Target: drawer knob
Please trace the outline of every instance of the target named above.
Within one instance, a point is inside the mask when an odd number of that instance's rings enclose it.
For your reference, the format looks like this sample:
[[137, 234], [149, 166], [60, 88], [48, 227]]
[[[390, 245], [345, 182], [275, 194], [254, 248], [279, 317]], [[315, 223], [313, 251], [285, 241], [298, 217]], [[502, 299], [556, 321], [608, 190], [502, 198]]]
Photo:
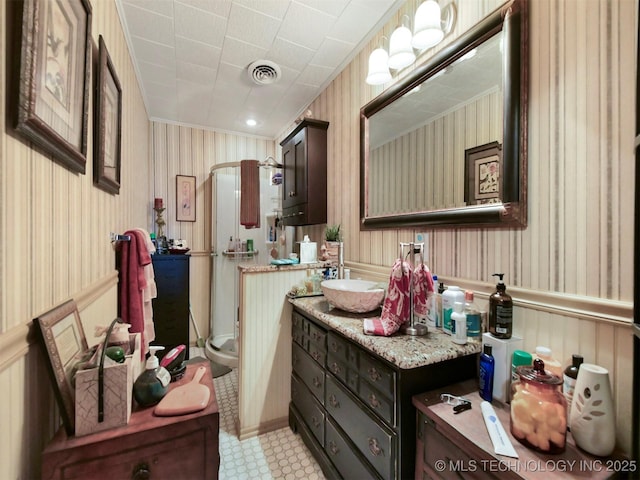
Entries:
[[311, 419], [312, 422], [315, 428], [318, 428], [320, 425], [321, 423], [314, 415]]
[[334, 352], [338, 352], [338, 347], [337, 342], [333, 341], [332, 341], [330, 346], [332, 351]]
[[144, 463], [139, 463], [134, 469], [132, 476], [132, 480], [149, 480], [151, 477], [151, 473], [148, 464]]
[[314, 350], [311, 354], [311, 355], [315, 360], [319, 362], [320, 356], [319, 352]]
[[384, 455], [384, 451], [380, 447], [378, 440], [375, 438], [369, 438], [369, 449], [371, 453], [375, 456], [377, 456]]
[[376, 382], [382, 378], [380, 374], [375, 368], [376, 367], [370, 367], [368, 371], [369, 375], [369, 377], [372, 381]]
[[381, 405], [379, 401], [377, 399], [374, 393], [370, 393], [369, 398], [369, 403], [371, 407], [375, 408], [379, 408]]
[[331, 453], [331, 454], [336, 455], [339, 453], [339, 449], [335, 443], [334, 441], [330, 441], [329, 444], [329, 449]]
[[341, 374], [342, 372], [342, 370], [340, 366], [335, 362], [333, 362], [331, 366], [331, 369], [333, 373], [337, 374]]
[[334, 394], [331, 394], [329, 397], [329, 402], [331, 406], [335, 408], [339, 408], [340, 406], [340, 404]]
[[318, 377], [313, 377], [313, 381], [312, 379], [313, 385], [317, 388], [319, 388], [322, 384], [322, 383]]

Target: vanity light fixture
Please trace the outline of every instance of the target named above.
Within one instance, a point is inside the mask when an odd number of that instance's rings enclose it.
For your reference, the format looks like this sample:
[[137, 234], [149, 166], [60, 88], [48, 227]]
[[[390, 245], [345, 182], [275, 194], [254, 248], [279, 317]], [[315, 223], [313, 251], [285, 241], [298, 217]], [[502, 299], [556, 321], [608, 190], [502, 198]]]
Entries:
[[[456, 8], [453, 2], [441, 9], [436, 0], [426, 0], [418, 8], [415, 14], [413, 35], [408, 27], [403, 24], [394, 30], [389, 41], [389, 53], [382, 47], [377, 48], [369, 56], [369, 68], [366, 83], [373, 85], [379, 85], [390, 81], [392, 77], [388, 69], [400, 70], [412, 64], [417, 59], [414, 50], [422, 51], [437, 45], [452, 30], [456, 19]], [[403, 22], [405, 16], [409, 18], [408, 14], [403, 16]]]
[[390, 69], [398, 70], [408, 66], [415, 62], [416, 57], [412, 45], [412, 34], [410, 29], [403, 24], [395, 29], [391, 36], [389, 43], [389, 54], [388, 65]]

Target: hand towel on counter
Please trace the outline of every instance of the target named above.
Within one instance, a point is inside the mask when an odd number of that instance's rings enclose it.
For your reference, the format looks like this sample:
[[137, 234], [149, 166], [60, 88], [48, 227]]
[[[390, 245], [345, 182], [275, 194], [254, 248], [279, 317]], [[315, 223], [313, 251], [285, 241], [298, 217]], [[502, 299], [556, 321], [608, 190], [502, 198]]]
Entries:
[[241, 160], [240, 164], [241, 176], [240, 224], [248, 228], [260, 228], [260, 189], [259, 168], [257, 160]]
[[432, 276], [428, 268], [424, 263], [421, 263], [415, 267], [414, 271], [413, 290], [414, 294], [413, 298], [414, 308], [414, 314], [420, 318], [427, 318], [428, 300], [435, 291], [435, 289]]
[[130, 333], [141, 333], [143, 347], [140, 355], [143, 359], [148, 349], [149, 340], [145, 337], [145, 327], [143, 293], [147, 285], [144, 267], [151, 264], [151, 258], [146, 246], [142, 233], [137, 230], [129, 230], [124, 234], [129, 236], [130, 240], [117, 243], [121, 252], [119, 276], [119, 315], [124, 322], [131, 325]]
[[[152, 299], [157, 298], [157, 287], [155, 281], [155, 276], [152, 262], [143, 267], [146, 282], [146, 286], [143, 290], [143, 306], [144, 328], [144, 342], [145, 351], [148, 350], [149, 343], [155, 339], [155, 329], [153, 315]], [[136, 228], [135, 230], [139, 232], [144, 240], [145, 246], [150, 255], [154, 254], [156, 250], [155, 246], [151, 240], [149, 233], [144, 228]]]
[[410, 287], [412, 271], [411, 267], [409, 263], [399, 258], [394, 264], [391, 271], [389, 286], [384, 301], [381, 316], [364, 320], [363, 325], [364, 333], [368, 335], [374, 335], [389, 336], [398, 331], [401, 325], [409, 319], [410, 311]]

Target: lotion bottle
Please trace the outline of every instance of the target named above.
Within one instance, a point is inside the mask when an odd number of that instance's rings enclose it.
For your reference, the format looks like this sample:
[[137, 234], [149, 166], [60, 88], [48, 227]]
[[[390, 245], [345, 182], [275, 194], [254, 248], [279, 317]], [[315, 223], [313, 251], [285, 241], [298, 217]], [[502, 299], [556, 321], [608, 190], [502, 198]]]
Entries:
[[159, 366], [159, 361], [155, 354], [159, 350], [164, 350], [163, 346], [150, 346], [150, 355], [146, 363], [146, 368], [144, 372], [138, 376], [134, 384], [133, 389], [134, 398], [139, 405], [143, 407], [151, 406], [157, 404], [168, 392], [171, 376], [167, 370], [163, 367]]
[[495, 360], [492, 354], [492, 346], [488, 344], [484, 344], [483, 348], [483, 352], [480, 357], [479, 370], [479, 393], [482, 399], [490, 402], [492, 401]]
[[576, 354], [572, 354], [572, 364], [565, 369], [563, 373], [563, 393], [567, 402], [567, 418], [570, 418], [570, 411], [579, 369], [584, 360], [583, 356]]
[[502, 339], [510, 339], [512, 335], [512, 314], [513, 304], [511, 296], [506, 293], [506, 287], [503, 281], [503, 273], [491, 275], [499, 277], [498, 283], [496, 286], [496, 290], [489, 298], [489, 331], [494, 337]]
[[454, 306], [454, 310], [451, 316], [451, 320], [455, 327], [455, 332], [452, 339], [454, 343], [463, 345], [467, 343], [467, 317], [464, 311], [464, 304], [461, 302], [455, 302]]

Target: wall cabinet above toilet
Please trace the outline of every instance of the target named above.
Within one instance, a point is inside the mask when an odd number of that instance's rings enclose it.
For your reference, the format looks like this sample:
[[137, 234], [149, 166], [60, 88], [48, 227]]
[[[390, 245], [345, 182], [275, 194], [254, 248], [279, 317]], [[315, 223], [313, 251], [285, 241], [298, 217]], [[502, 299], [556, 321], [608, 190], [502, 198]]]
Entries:
[[327, 131], [329, 123], [324, 121], [309, 119], [304, 119], [280, 144], [282, 148], [283, 180], [282, 197], [283, 223], [290, 226], [320, 224], [327, 222]]

